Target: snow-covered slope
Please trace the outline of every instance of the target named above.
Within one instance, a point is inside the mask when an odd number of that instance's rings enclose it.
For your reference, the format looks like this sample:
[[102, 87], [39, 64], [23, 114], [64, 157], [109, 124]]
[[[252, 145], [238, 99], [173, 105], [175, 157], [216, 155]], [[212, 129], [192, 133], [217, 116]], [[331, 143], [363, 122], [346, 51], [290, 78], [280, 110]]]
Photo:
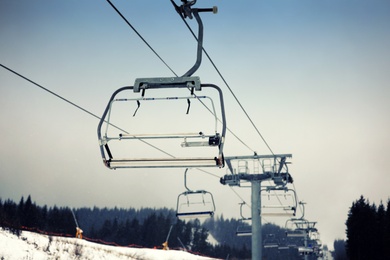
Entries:
[[36, 260], [45, 259], [89, 259], [93, 260], [98, 259], [123, 259], [152, 260], [160, 260], [164, 259], [175, 260], [179, 259], [188, 260], [198, 260], [214, 259], [195, 255], [182, 251], [171, 250], [167, 251], [155, 249], [141, 248], [118, 247], [98, 244], [83, 240], [72, 238], [49, 236], [26, 231], [23, 231], [19, 237], [11, 233], [0, 228], [0, 259], [12, 260], [15, 259], [32, 259]]

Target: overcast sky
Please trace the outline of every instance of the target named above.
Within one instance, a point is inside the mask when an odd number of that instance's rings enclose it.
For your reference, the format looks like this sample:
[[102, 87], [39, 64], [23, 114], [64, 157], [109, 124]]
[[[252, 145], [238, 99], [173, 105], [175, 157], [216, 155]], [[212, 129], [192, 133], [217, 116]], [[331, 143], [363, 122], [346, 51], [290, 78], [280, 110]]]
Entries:
[[[292, 153], [290, 171], [300, 200], [306, 201], [306, 219], [317, 221], [323, 242], [331, 247], [334, 239], [345, 238], [345, 224], [349, 207], [361, 194], [374, 203], [386, 202], [390, 194], [387, 161], [390, 155], [390, 90], [389, 86], [390, 64], [390, 1], [382, 0], [277, 0], [215, 1], [198, 0], [197, 7], [219, 6], [218, 14], [203, 13], [205, 48], [274, 153]], [[0, 131], [2, 139], [0, 150], [0, 198], [17, 200], [29, 194], [38, 205], [81, 207], [175, 207], [178, 194], [184, 191], [183, 169], [109, 170], [102, 164], [96, 133], [97, 119], [39, 88], [5, 69], [0, 67]], [[112, 93], [120, 87], [133, 84], [137, 77], [175, 76], [124, 22], [106, 1], [21, 1], [1, 0], [0, 5], [0, 64], [12, 69], [97, 115], [101, 116]], [[112, 1], [145, 39], [178, 75], [184, 74], [195, 62], [196, 42], [168, 1]], [[224, 151], [226, 156], [270, 153], [206, 57], [196, 74], [203, 83], [212, 83], [220, 86], [224, 92], [228, 126], [247, 146], [228, 133]], [[206, 169], [211, 175], [194, 170], [189, 174], [188, 187], [195, 189], [204, 189], [213, 193], [218, 213], [228, 217], [239, 217], [239, 201], [250, 202], [250, 189], [221, 186], [218, 177], [226, 174], [226, 169]], [[155, 126], [164, 124], [155, 112]], [[284, 223], [285, 220], [267, 219], [267, 221]], [[195, 20], [189, 24], [196, 30]]]

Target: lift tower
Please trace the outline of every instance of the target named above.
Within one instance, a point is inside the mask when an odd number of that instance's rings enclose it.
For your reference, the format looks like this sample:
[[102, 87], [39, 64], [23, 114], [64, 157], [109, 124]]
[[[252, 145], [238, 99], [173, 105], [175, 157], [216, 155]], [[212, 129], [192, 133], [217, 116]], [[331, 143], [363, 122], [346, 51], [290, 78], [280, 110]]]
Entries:
[[[282, 187], [293, 180], [287, 171], [286, 158], [292, 158], [291, 154], [255, 155], [248, 156], [239, 156], [225, 157], [225, 161], [231, 174], [227, 174], [220, 179], [221, 184], [232, 186], [241, 186], [242, 183], [249, 182], [251, 186], [251, 207], [252, 229], [252, 260], [262, 259], [261, 209], [261, 199], [260, 195], [261, 189], [261, 182], [267, 180], [273, 180], [276, 186], [274, 187]], [[249, 163], [252, 163], [252, 170], [249, 169]]]

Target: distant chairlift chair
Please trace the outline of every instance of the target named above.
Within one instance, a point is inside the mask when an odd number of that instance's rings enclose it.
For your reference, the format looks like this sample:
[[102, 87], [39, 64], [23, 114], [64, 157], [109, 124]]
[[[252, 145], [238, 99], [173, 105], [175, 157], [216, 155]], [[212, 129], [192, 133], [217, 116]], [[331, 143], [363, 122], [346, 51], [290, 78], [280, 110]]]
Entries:
[[240, 213], [241, 219], [239, 219], [239, 223], [236, 230], [236, 235], [239, 236], [251, 236], [252, 234], [252, 229], [251, 225], [246, 222], [248, 222], [252, 220], [251, 218], [247, 218], [243, 216], [242, 207], [247, 203], [243, 202], [241, 203], [240, 204]]
[[215, 205], [213, 197], [211, 193], [207, 191], [203, 190], [196, 190], [194, 191], [189, 189], [186, 184], [186, 180], [188, 168], [184, 172], [184, 185], [187, 190], [179, 195], [177, 201], [177, 207], [176, 216], [180, 219], [190, 218], [194, 218], [213, 217], [215, 210]]
[[265, 238], [263, 242], [263, 246], [265, 249], [269, 249], [274, 248], [278, 249], [279, 247], [280, 242], [279, 241], [275, 236], [274, 234], [268, 234], [266, 238]]
[[261, 190], [262, 199], [261, 208], [261, 216], [278, 217], [292, 217], [296, 215], [297, 203], [295, 190], [284, 187], [267, 187]]

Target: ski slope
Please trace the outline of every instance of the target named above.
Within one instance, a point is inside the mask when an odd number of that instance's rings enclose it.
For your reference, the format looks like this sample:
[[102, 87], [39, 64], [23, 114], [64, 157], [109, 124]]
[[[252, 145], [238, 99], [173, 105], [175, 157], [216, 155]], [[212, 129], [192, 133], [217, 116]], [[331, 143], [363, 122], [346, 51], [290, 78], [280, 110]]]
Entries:
[[5, 230], [0, 228], [0, 259], [5, 259], [9, 260], [18, 259], [32, 259], [36, 260], [51, 259], [89, 259], [93, 260], [102, 259], [121, 259], [154, 260], [175, 260], [179, 259], [188, 260], [197, 260], [216, 259], [214, 258], [204, 257], [196, 255], [183, 251], [171, 250], [167, 251], [157, 249], [141, 248], [119, 247], [99, 244], [79, 239], [44, 235], [27, 231], [23, 231], [19, 237]]

